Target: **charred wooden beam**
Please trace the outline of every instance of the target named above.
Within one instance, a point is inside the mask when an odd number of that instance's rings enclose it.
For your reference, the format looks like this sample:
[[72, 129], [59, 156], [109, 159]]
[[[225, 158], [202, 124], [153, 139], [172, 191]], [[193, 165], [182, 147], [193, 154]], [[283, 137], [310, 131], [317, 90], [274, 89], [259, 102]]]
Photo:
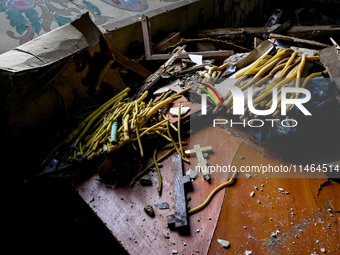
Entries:
[[269, 37], [273, 39], [274, 39], [291, 42], [296, 43], [296, 44], [305, 46], [306, 45], [310, 47], [321, 49], [319, 48], [325, 48], [331, 46], [329, 45], [311, 40], [304, 39], [288, 36], [272, 33], [271, 33]]
[[263, 35], [267, 35], [271, 33], [282, 34], [293, 37], [323, 42], [328, 43], [329, 37], [340, 38], [340, 26], [323, 25], [319, 26], [291, 26], [290, 22], [288, 21], [281, 24], [277, 24], [270, 27], [254, 27], [232, 28], [222, 28], [216, 29], [200, 30], [198, 35], [202, 38], [208, 38], [224, 40], [228, 40], [240, 43], [245, 43], [251, 39], [257, 37], [263, 39], [268, 39], [263, 37]]
[[340, 72], [339, 74], [340, 66], [340, 50], [337, 49], [336, 46], [332, 46], [321, 50], [320, 53], [320, 60], [322, 64], [326, 67], [331, 78], [332, 79], [336, 82], [339, 92], [340, 90]]
[[209, 38], [227, 40], [232, 40], [236, 38], [239, 38], [246, 33], [247, 34], [258, 37], [262, 36], [262, 34], [267, 33], [268, 33], [268, 28], [262, 27], [246, 27], [242, 28], [222, 28], [216, 29], [200, 30], [198, 34], [199, 38]]
[[115, 60], [122, 65], [127, 68], [131, 70], [139, 75], [144, 78], [145, 78], [149, 77], [152, 73], [141, 65], [129, 58], [118, 52], [111, 49], [111, 51]]
[[[234, 54], [234, 51], [232, 50], [221, 50], [219, 51], [207, 51], [193, 52], [189, 52], [183, 53], [178, 55], [178, 58], [189, 58], [189, 55], [200, 55], [205, 59], [226, 58]], [[155, 54], [151, 56], [149, 60], [157, 60], [161, 61], [162, 60], [166, 60], [173, 56], [172, 54]]]
[[327, 41], [328, 40], [330, 36], [337, 37], [335, 36], [340, 36], [340, 26], [331, 26], [324, 25], [320, 26], [293, 26], [285, 32], [286, 35], [305, 39], [311, 39], [315, 40], [324, 37], [322, 38], [327, 38]]
[[155, 44], [153, 48], [154, 52], [157, 53], [163, 52], [164, 50], [173, 45], [178, 43], [181, 39], [181, 35], [180, 32], [175, 32], [171, 33], [163, 39]]
[[172, 166], [173, 176], [174, 184], [173, 182], [174, 193], [175, 209], [175, 213], [167, 216], [167, 221], [169, 229], [184, 228], [188, 226], [188, 220], [186, 203], [185, 190], [186, 186], [191, 184], [190, 176], [187, 175], [183, 176], [183, 171], [182, 160], [180, 155], [172, 156]]

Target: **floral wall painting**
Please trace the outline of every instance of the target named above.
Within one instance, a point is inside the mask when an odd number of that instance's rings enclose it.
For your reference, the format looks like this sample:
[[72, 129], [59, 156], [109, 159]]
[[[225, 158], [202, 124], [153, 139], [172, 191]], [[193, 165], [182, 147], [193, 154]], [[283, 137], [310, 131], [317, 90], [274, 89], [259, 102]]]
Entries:
[[[0, 15], [4, 16], [9, 24], [6, 34], [11, 38], [19, 41], [19, 44], [23, 44], [37, 36], [47, 32], [59, 26], [66, 24], [79, 17], [85, 12], [89, 12], [91, 18], [97, 26], [115, 20], [115, 13], [124, 11], [133, 12], [142, 12], [148, 9], [147, 0], [99, 0], [95, 1], [87, 0], [0, 0]], [[104, 8], [107, 15], [106, 16], [102, 15], [102, 11]], [[107, 10], [111, 8], [113, 10]]]
[[103, 2], [112, 6], [125, 10], [136, 12], [141, 12], [146, 10], [148, 6], [146, 0], [100, 0]]

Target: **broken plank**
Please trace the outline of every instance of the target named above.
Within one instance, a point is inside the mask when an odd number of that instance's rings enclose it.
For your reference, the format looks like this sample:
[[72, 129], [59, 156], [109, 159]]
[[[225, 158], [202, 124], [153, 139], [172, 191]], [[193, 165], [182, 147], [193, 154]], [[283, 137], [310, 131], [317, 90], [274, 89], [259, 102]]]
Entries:
[[151, 88], [160, 78], [161, 76], [166, 70], [179, 56], [183, 51], [185, 47], [185, 46], [178, 48], [177, 52], [170, 56], [170, 58], [168, 54], [168, 59], [164, 64], [160, 66], [160, 68], [149, 77], [144, 84], [140, 89], [137, 95], [140, 95]]
[[[189, 54], [196, 55], [202, 55], [204, 59], [224, 58], [226, 58], [234, 54], [234, 51], [232, 50], [221, 50], [219, 51], [211, 51], [193, 52], [189, 52], [183, 53], [178, 55], [178, 58], [189, 58]], [[149, 60], [164, 60], [169, 59], [170, 56], [174, 56], [173, 55], [167, 54], [155, 54], [150, 56]]]
[[[340, 27], [338, 26], [323, 25], [317, 26], [290, 26], [290, 22], [285, 22], [275, 29], [276, 33], [280, 31], [285, 31], [285, 35], [290, 36], [307, 39], [313, 39], [321, 37], [328, 37], [334, 35], [340, 35]], [[261, 35], [272, 31], [273, 27], [265, 28], [267, 27], [244, 27], [242, 28], [222, 28], [214, 29], [200, 30], [198, 36], [202, 38], [207, 37], [207, 38], [222, 39], [228, 39], [240, 37], [246, 33], [254, 37], [261, 37]]]
[[331, 36], [336, 35], [340, 36], [340, 27], [338, 26], [334, 26], [322, 25], [320, 26], [293, 26], [285, 32], [286, 35], [300, 38], [309, 39], [313, 39], [323, 37], [328, 38]]
[[295, 43], [299, 44], [308, 45], [309, 47], [312, 46], [319, 48], [325, 48], [331, 46], [323, 43], [322, 43], [310, 40], [304, 39], [288, 36], [272, 33], [269, 36], [270, 38], [278, 40], [286, 41]]
[[153, 54], [152, 43], [150, 30], [149, 25], [148, 17], [144, 15], [141, 15], [141, 21], [143, 37], [145, 54], [147, 60], [149, 60], [151, 55]]
[[176, 32], [178, 33], [173, 32], [166, 37], [160, 41], [156, 43], [155, 44], [153, 48], [154, 52], [157, 53], [164, 51], [167, 48], [173, 45], [178, 43], [181, 39], [181, 35], [180, 32]]
[[120, 53], [111, 49], [111, 51], [115, 60], [122, 65], [127, 68], [131, 70], [139, 75], [144, 78], [145, 78], [149, 77], [152, 73], [141, 65], [127, 57]]
[[201, 43], [210, 43], [222, 50], [226, 49], [231, 50], [233, 50], [237, 52], [246, 52], [251, 50], [233, 43], [228, 41], [215, 39], [209, 38], [202, 38], [188, 39], [182, 38], [179, 42], [175, 44], [168, 48], [168, 49], [172, 49], [178, 46], [194, 44]]
[[245, 27], [241, 28], [222, 28], [216, 29], [200, 30], [198, 34], [199, 37], [203, 38], [208, 37], [208, 38], [221, 39], [230, 39], [232, 40], [233, 38], [240, 37], [242, 34], [246, 33], [252, 36], [261, 37], [264, 33], [268, 33], [268, 28], [262, 27]]
[[[321, 37], [328, 37], [334, 35], [340, 35], [340, 26], [330, 26], [326, 25], [314, 26], [290, 26], [290, 22], [285, 22], [276, 29], [275, 28], [276, 33], [280, 31], [285, 31], [285, 35], [295, 37], [307, 39], [313, 39]], [[260, 27], [245, 27], [241, 28], [224, 28], [214, 29], [200, 30], [198, 36], [202, 38], [203, 37], [218, 39], [227, 39], [238, 38], [246, 33], [254, 37], [260, 37], [264, 34], [269, 32], [273, 32], [272, 28]]]
[[[204, 30], [200, 30], [198, 36], [199, 34], [199, 37], [215, 39], [224, 40], [226, 40], [235, 44], [238, 44], [244, 46], [242, 47], [250, 48], [254, 45], [252, 45], [253, 39], [254, 37], [263, 38], [263, 35], [269, 36], [267, 35], [271, 32], [273, 32], [272, 28], [258, 27], [244, 27], [242, 28], [224, 28]], [[278, 27], [280, 26], [275, 26]]]
[[182, 159], [180, 155], [176, 155], [172, 157], [172, 163], [173, 179], [174, 181], [173, 186], [174, 192], [175, 210], [175, 214], [169, 215], [167, 217], [168, 226], [170, 229], [181, 228], [188, 226], [187, 210], [186, 206], [185, 187], [185, 183], [191, 183], [189, 176], [183, 176], [183, 172]]
[[336, 46], [332, 46], [321, 50], [319, 54], [321, 63], [326, 67], [330, 76], [336, 83], [339, 89], [340, 89], [340, 72], [339, 74], [340, 66], [340, 51], [336, 49]]

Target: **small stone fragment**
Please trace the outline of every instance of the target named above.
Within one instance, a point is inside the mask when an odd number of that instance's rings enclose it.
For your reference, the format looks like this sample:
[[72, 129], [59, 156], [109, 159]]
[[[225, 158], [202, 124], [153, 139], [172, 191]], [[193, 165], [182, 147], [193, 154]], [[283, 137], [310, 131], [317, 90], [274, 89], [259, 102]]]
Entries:
[[178, 254], [178, 251], [176, 250], [172, 250], [172, 254]]
[[[169, 111], [172, 116], [178, 116], [179, 112], [179, 107], [174, 107], [169, 110], [171, 111]], [[190, 109], [190, 107], [181, 107], [181, 116], [185, 115]]]
[[197, 178], [198, 177], [198, 173], [195, 171], [191, 169], [190, 168], [187, 172], [186, 170], [186, 175], [189, 175], [191, 180], [192, 178], [193, 180]]
[[171, 89], [169, 88], [173, 86], [176, 84], [170, 84], [170, 87], [169, 85], [165, 86], [162, 87], [156, 90], [153, 94], [154, 95], [161, 95], [161, 94], [169, 91]]
[[254, 197], [255, 193], [253, 190], [250, 194], [251, 197]]
[[325, 248], [321, 248], [320, 250], [322, 253], [326, 253], [326, 249]]
[[252, 253], [252, 251], [250, 250], [246, 250], [244, 254], [247, 255], [251, 255]]
[[144, 208], [145, 213], [149, 215], [151, 217], [155, 217], [155, 214], [152, 206], [150, 205], [146, 205]]
[[250, 174], [245, 174], [245, 176], [249, 179], [253, 176]]
[[230, 242], [222, 239], [219, 239], [217, 240], [220, 245], [224, 248], [229, 248], [230, 244]]
[[275, 237], [276, 238], [277, 237], [276, 233], [272, 232], [271, 235], [271, 237]]
[[140, 182], [142, 186], [148, 186], [152, 185], [151, 177], [149, 175], [145, 175], [141, 177]]
[[170, 207], [168, 203], [167, 202], [163, 202], [161, 203], [155, 204], [156, 207], [160, 209], [169, 209]]
[[282, 192], [285, 190], [282, 188], [278, 188], [279, 191]]

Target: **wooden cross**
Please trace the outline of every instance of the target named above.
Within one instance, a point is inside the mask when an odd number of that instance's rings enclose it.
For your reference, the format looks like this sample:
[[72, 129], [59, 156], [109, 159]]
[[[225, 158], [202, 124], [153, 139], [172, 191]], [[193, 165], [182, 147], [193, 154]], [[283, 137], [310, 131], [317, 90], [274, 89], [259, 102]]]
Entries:
[[207, 162], [203, 154], [205, 152], [212, 151], [212, 147], [210, 146], [202, 147], [201, 148], [199, 144], [198, 145], [194, 145], [194, 149], [190, 150], [186, 150], [185, 153], [186, 154], [189, 156], [195, 155], [195, 153], [198, 160], [198, 166], [200, 167], [200, 171], [201, 171], [205, 180], [210, 181], [211, 177], [210, 176], [209, 170], [207, 166]]

